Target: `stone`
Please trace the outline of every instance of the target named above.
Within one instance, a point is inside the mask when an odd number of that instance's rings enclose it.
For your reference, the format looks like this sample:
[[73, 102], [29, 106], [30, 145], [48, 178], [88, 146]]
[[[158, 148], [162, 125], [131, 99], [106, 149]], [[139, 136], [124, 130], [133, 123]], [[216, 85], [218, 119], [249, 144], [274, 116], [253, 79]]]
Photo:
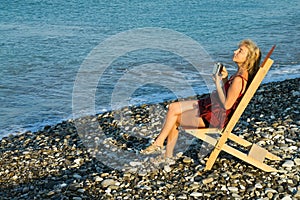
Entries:
[[202, 181], [203, 184], [207, 184], [212, 182], [214, 179], [211, 177], [204, 179]]
[[78, 165], [80, 165], [82, 163], [82, 159], [80, 158], [78, 158], [73, 161]]
[[290, 160], [287, 160], [287, 162], [286, 160], [282, 166], [286, 168], [292, 168], [294, 165], [294, 161]]
[[284, 197], [280, 200], [292, 200], [292, 199], [289, 195]]
[[264, 187], [260, 184], [262, 183], [256, 183], [255, 185], [255, 189], [256, 188], [260, 189]]
[[178, 199], [183, 199], [184, 200], [189, 198], [185, 195], [181, 195], [176, 198]]
[[300, 199], [300, 191], [299, 189], [293, 197], [299, 199]]
[[24, 187], [22, 192], [25, 193], [27, 193], [29, 191], [29, 187]]
[[298, 166], [300, 166], [300, 158], [295, 158], [294, 161], [294, 163]]
[[295, 91], [291, 94], [295, 97], [300, 96], [300, 92], [299, 91]]
[[147, 175], [147, 171], [140, 171], [139, 170], [138, 175], [143, 177]]
[[129, 163], [130, 165], [130, 166], [134, 167], [142, 165], [142, 163], [140, 162], [133, 162], [133, 161]]
[[265, 191], [265, 193], [279, 193], [277, 191], [271, 188], [266, 188]]
[[272, 194], [274, 193], [268, 192], [267, 195], [268, 198], [271, 199], [272, 199], [274, 195]]
[[86, 192], [85, 191], [85, 189], [78, 189], [77, 192], [82, 193]]
[[52, 196], [56, 193], [53, 191], [51, 191], [47, 193], [47, 196]]
[[219, 190], [223, 191], [227, 191], [227, 189], [225, 185], [222, 185], [221, 189]]
[[78, 174], [74, 174], [73, 177], [77, 179], [81, 179], [83, 177]]
[[239, 189], [236, 187], [228, 187], [228, 190], [234, 193], [238, 192]]
[[95, 182], [100, 182], [104, 179], [98, 176], [95, 177]]
[[172, 171], [172, 169], [169, 165], [165, 165], [164, 167], [164, 171], [166, 171], [168, 173]]
[[196, 197], [194, 198], [199, 197], [203, 196], [203, 194], [198, 192], [193, 192], [189, 195], [192, 197]]
[[183, 160], [184, 163], [186, 164], [190, 164], [192, 161], [193, 160], [189, 157], [185, 157]]
[[101, 184], [102, 187], [106, 188], [113, 185], [116, 185], [117, 182], [113, 179], [106, 179], [102, 181]]

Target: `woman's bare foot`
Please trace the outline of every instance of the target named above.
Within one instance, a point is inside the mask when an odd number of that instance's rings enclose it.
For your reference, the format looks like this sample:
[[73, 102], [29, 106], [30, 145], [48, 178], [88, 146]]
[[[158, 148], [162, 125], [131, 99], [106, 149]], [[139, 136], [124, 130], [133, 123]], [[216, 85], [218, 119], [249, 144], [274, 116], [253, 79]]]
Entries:
[[139, 152], [146, 155], [149, 154], [154, 154], [161, 153], [163, 149], [163, 146], [155, 145], [157, 144], [153, 144], [151, 145], [145, 149], [144, 149]]

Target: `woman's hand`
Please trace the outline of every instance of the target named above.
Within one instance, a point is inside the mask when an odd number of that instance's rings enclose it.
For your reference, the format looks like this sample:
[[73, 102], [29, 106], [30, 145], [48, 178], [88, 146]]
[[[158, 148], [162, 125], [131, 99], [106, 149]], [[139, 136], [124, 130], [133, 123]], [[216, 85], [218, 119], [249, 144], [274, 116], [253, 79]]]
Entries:
[[217, 73], [213, 75], [213, 79], [215, 82], [216, 86], [216, 90], [218, 94], [220, 102], [221, 102], [224, 107], [225, 107], [226, 97], [223, 90], [221, 83], [221, 79], [223, 83], [223, 86], [226, 82], [228, 78], [228, 73], [225, 67], [226, 66], [223, 66], [221, 72], [219, 73]]
[[222, 79], [227, 79], [228, 77], [228, 72], [225, 66], [223, 66], [222, 69], [222, 71], [220, 72]]
[[222, 81], [222, 75], [219, 73], [214, 74], [212, 75], [213, 79], [216, 84], [219, 83], [220, 84], [221, 79]]
[[226, 82], [228, 77], [228, 72], [225, 67], [224, 65], [222, 68], [222, 72], [221, 70], [220, 73], [217, 73], [213, 75], [213, 80], [216, 82], [214, 83], [218, 83], [222, 80], [224, 82]]

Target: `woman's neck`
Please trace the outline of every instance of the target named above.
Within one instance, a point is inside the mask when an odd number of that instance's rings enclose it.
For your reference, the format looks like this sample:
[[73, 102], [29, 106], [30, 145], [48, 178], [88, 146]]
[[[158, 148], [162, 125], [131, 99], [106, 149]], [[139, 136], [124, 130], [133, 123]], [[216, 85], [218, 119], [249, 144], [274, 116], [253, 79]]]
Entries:
[[244, 77], [244, 78], [248, 78], [248, 70], [240, 66], [239, 66], [238, 70], [236, 74], [236, 75], [240, 75]]

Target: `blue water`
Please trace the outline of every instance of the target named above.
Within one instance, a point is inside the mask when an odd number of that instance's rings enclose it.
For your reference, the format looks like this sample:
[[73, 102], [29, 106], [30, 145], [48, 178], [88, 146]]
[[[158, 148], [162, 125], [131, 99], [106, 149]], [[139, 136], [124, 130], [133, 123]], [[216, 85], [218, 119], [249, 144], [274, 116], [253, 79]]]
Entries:
[[[238, 1], [230, 0], [180, 1], [175, 0], [159, 1], [105, 1], [101, 0], [75, 1], [44, 1], [40, 0], [16, 1], [3, 0], [0, 5], [0, 137], [12, 133], [22, 132], [28, 130], [35, 131], [47, 124], [53, 124], [72, 117], [72, 95], [77, 73], [84, 60], [94, 48], [106, 39], [123, 32], [139, 28], [150, 27], [162, 28], [175, 31], [183, 34], [198, 42], [214, 60], [220, 61], [226, 64], [231, 72], [235, 69], [231, 59], [232, 53], [239, 41], [245, 38], [251, 38], [259, 45], [265, 54], [273, 44], [278, 44], [272, 56], [275, 62], [264, 82], [269, 82], [300, 77], [300, 24], [300, 4], [298, 0], [281, 1], [269, 0]], [[129, 52], [114, 62], [105, 72], [99, 82], [100, 87], [96, 90], [95, 111], [100, 112], [111, 109], [111, 95], [118, 80], [129, 70], [138, 65], [152, 63], [167, 65], [179, 71], [179, 75], [184, 74], [189, 77], [189, 82], [195, 89], [196, 93], [207, 93], [203, 80], [193, 72], [192, 67], [182, 59], [169, 52], [148, 49], [135, 52]], [[168, 87], [162, 85], [148, 84], [137, 89], [129, 100], [131, 104], [148, 103], [153, 103], [171, 99], [176, 97]], [[177, 79], [176, 73], [170, 76], [170, 80]], [[140, 77], [147, 79], [148, 74], [141, 73]], [[131, 80], [127, 85], [134, 84], [135, 80]]]

